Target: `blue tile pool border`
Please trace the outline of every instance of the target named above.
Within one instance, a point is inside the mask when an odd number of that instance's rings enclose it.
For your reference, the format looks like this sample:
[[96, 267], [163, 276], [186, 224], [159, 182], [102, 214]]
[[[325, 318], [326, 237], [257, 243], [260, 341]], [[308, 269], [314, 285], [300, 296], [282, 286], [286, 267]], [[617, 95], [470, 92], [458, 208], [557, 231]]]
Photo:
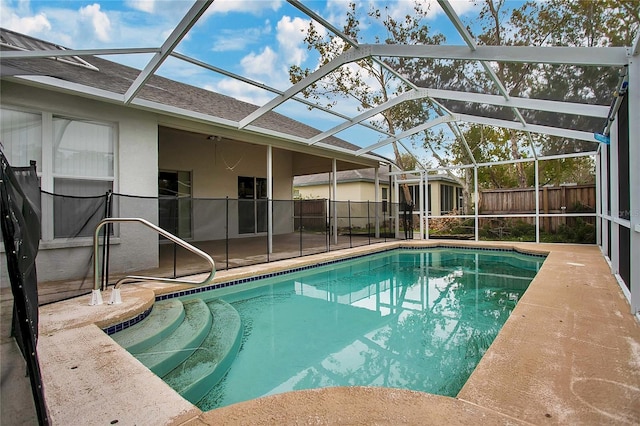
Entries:
[[121, 323], [108, 327], [102, 330], [108, 335], [111, 335], [119, 331], [121, 331], [134, 325], [138, 323], [148, 316], [151, 312], [153, 308], [153, 304], [152, 306], [143, 312], [139, 314], [135, 317]]
[[[510, 252], [537, 257], [546, 258], [548, 254], [537, 253], [533, 253], [512, 248], [467, 247], [467, 246], [446, 245], [426, 246], [403, 246], [371, 252], [356, 255], [292, 268], [284, 270], [248, 277], [240, 278], [233, 280], [166, 294], [156, 296], [155, 301], [161, 301], [200, 293], [269, 278], [334, 264], [377, 254], [401, 250], [422, 250], [445, 249], [457, 249], [475, 251], [506, 252]], [[139, 322], [151, 313], [153, 306], [142, 313], [131, 319], [116, 325], [103, 329], [106, 334], [110, 335], [134, 325]]]

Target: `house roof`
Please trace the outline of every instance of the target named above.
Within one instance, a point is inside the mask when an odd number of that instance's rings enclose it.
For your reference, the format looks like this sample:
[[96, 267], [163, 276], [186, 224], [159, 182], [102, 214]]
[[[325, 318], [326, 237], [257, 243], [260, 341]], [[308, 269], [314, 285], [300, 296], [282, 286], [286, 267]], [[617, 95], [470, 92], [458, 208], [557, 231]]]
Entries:
[[[66, 56], [62, 58], [24, 58], [18, 59], [2, 58], [2, 77], [19, 75], [46, 76], [77, 84], [118, 94], [124, 95], [140, 73], [139, 70], [95, 56]], [[248, 115], [258, 110], [258, 106], [221, 94], [159, 76], [154, 74], [140, 90], [138, 98], [168, 106], [208, 115], [233, 122], [238, 122]], [[305, 124], [273, 111], [269, 111], [254, 122], [253, 126], [270, 131], [283, 133], [305, 139], [311, 138], [321, 133], [321, 131]], [[69, 50], [60, 46], [0, 27], [0, 50]], [[333, 135], [324, 140], [325, 144], [353, 152], [361, 148]], [[380, 160], [387, 161], [382, 156]]]
[[[339, 171], [336, 174], [336, 179], [338, 183], [362, 182], [375, 182], [375, 170], [371, 168], [363, 169]], [[320, 185], [328, 185], [331, 181], [330, 173], [320, 173], [318, 174], [294, 176], [294, 187], [300, 187]], [[456, 180], [444, 175], [436, 175], [428, 174], [428, 181], [434, 181], [447, 182], [459, 185]], [[379, 180], [381, 184], [388, 183], [390, 175], [386, 170], [379, 169]]]

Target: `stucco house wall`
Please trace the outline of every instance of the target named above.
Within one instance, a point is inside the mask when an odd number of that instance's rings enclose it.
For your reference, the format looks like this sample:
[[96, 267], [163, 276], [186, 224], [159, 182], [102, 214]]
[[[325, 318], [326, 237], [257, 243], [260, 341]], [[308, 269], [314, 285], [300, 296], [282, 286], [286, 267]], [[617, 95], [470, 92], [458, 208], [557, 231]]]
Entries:
[[[0, 90], [3, 106], [16, 107], [34, 113], [49, 112], [74, 118], [112, 123], [116, 131], [114, 153], [114, 192], [132, 195], [156, 197], [158, 188], [157, 176], [158, 164], [158, 130], [157, 119], [154, 114], [75, 96], [47, 91], [3, 81]], [[87, 237], [66, 241], [62, 239], [41, 242], [36, 263], [39, 280], [44, 281], [84, 277], [88, 272], [87, 253], [91, 253], [92, 239]], [[118, 237], [111, 239], [112, 247], [111, 253], [113, 264], [123, 271], [156, 267], [158, 260], [157, 235], [140, 225], [122, 224]], [[149, 203], [122, 202], [119, 214], [124, 217], [140, 217], [158, 223], [158, 208], [149, 208]], [[0, 258], [0, 275], [2, 286], [9, 286], [9, 281], [6, 272], [6, 258], [3, 254]], [[43, 186], [43, 190], [53, 193], [53, 188]]]
[[[337, 194], [336, 201], [375, 201], [375, 184], [366, 182], [339, 182], [337, 185]], [[331, 189], [330, 185], [319, 185], [299, 186], [295, 187], [298, 197], [304, 199], [331, 199]], [[380, 184], [378, 200], [382, 202], [382, 188], [388, 188], [387, 184]]]
[[[227, 234], [226, 226], [228, 221], [228, 237], [233, 238], [242, 237], [238, 232], [238, 206], [235, 200], [238, 196], [238, 177], [242, 176], [263, 178], [267, 178], [267, 147], [224, 138], [209, 140], [206, 134], [186, 133], [180, 134], [180, 141], [174, 139], [173, 132], [161, 132], [159, 142], [159, 170], [187, 171], [191, 172], [193, 204], [193, 241], [202, 241], [225, 238]], [[292, 152], [273, 148], [273, 186], [274, 212], [274, 234], [288, 233], [293, 231], [293, 218], [292, 205], [280, 200], [291, 200], [292, 184]], [[229, 197], [229, 216], [220, 213], [226, 210], [225, 197]], [[215, 207], [216, 214], [209, 213]]]
[[[341, 201], [375, 201], [375, 183], [370, 179], [351, 180], [341, 181], [338, 176], [337, 187], [337, 195], [336, 200]], [[438, 216], [442, 214], [441, 205], [441, 194], [443, 184], [454, 187], [453, 207], [459, 209], [457, 197], [455, 195], [455, 188], [460, 188], [461, 186], [449, 179], [444, 180], [442, 177], [429, 177], [428, 184], [431, 188], [431, 192], [430, 203], [432, 216]], [[303, 199], [312, 198], [330, 198], [331, 185], [326, 180], [315, 183], [307, 183], [309, 182], [294, 183], [294, 189], [298, 197]], [[389, 188], [387, 177], [379, 179], [379, 189], [378, 200], [383, 201], [382, 195], [383, 188]], [[387, 196], [393, 199], [392, 190], [388, 190]], [[427, 196], [428, 192], [425, 188], [424, 196]], [[418, 191], [417, 186], [413, 191]]]

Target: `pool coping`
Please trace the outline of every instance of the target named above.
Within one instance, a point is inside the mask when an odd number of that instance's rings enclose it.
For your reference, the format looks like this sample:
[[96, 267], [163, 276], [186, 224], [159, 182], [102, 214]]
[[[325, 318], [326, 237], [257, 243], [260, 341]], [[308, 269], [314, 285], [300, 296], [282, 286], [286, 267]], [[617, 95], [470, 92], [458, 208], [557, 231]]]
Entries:
[[[244, 402], [204, 413], [177, 394], [105, 334], [102, 329], [131, 319], [149, 310], [157, 296], [185, 290], [185, 286], [148, 283], [122, 287], [123, 305], [88, 306], [87, 296], [41, 307], [40, 339], [38, 347], [48, 407], [53, 424], [94, 424], [117, 420], [121, 424], [216, 424], [228, 422], [250, 424], [297, 423], [333, 423], [338, 422], [359, 423], [384, 422], [396, 422], [410, 410], [423, 414], [410, 418], [435, 419], [439, 415], [471, 419], [478, 415], [491, 423], [631, 423], [640, 421], [640, 409], [631, 397], [640, 398], [640, 327], [598, 247], [584, 245], [451, 241], [423, 241], [415, 240], [378, 244], [218, 272], [214, 283], [246, 278], [261, 273], [270, 273], [313, 265], [319, 262], [373, 253], [403, 247], [457, 247], [499, 249], [512, 249], [531, 254], [547, 254], [546, 260], [496, 339], [456, 398], [443, 397], [417, 392], [380, 388], [333, 388], [292, 392]], [[348, 418], [335, 409], [344, 403], [345, 394], [353, 407]], [[382, 405], [385, 410], [372, 409], [373, 403]], [[281, 418], [282, 408], [289, 417]]]

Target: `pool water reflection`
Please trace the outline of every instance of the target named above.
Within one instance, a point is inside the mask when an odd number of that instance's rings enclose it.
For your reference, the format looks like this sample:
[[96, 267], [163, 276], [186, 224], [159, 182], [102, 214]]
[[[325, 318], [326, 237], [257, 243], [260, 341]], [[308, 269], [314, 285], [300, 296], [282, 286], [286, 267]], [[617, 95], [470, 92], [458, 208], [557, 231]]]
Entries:
[[232, 304], [241, 316], [244, 328], [242, 346], [228, 373], [197, 405], [204, 411], [257, 397], [294, 390], [333, 386], [380, 386], [401, 388], [452, 396], [458, 393], [510, 314], [545, 259], [513, 252], [441, 248], [420, 250], [395, 250], [264, 280], [264, 285], [220, 296], [213, 290], [210, 298], [218, 297]]

